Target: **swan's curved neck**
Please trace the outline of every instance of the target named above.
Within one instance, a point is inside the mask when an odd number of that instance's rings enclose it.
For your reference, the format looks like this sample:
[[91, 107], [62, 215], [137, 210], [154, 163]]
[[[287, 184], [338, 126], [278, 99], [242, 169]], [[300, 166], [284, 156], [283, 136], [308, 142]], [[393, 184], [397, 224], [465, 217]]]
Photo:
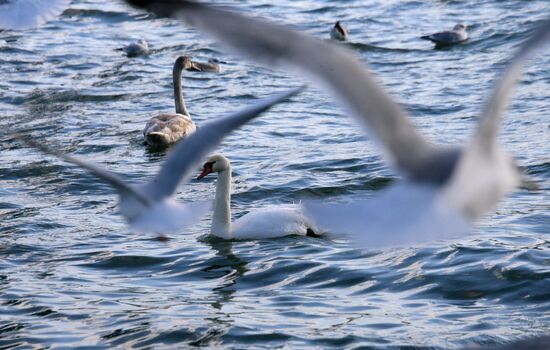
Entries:
[[230, 207], [231, 195], [231, 167], [228, 168], [218, 173], [218, 178], [216, 187], [216, 191], [214, 209], [212, 221], [211, 232], [213, 235], [227, 239], [231, 238], [231, 211]]
[[178, 60], [173, 68], [173, 75], [174, 97], [175, 103], [176, 113], [183, 114], [189, 116], [189, 114], [186, 108], [183, 96], [182, 87], [182, 80], [183, 64]]

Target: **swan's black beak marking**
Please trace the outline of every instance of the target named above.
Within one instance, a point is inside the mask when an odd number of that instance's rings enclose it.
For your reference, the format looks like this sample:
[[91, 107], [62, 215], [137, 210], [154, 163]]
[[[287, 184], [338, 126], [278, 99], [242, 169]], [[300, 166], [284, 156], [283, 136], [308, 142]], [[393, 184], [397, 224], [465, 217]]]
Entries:
[[208, 162], [204, 164], [202, 172], [198, 175], [197, 180], [200, 180], [209, 174], [213, 172], [213, 166], [215, 162]]

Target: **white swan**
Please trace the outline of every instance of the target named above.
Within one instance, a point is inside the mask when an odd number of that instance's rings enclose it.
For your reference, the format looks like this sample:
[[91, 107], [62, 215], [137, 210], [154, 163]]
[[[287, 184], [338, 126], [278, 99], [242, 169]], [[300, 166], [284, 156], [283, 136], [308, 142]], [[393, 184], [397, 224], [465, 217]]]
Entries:
[[204, 164], [202, 172], [197, 178], [199, 180], [211, 173], [217, 172], [218, 176], [211, 230], [211, 234], [226, 239], [262, 239], [294, 235], [318, 236], [319, 232], [314, 226], [313, 222], [305, 216], [299, 205], [289, 205], [269, 207], [256, 210], [245, 215], [231, 224], [231, 210], [230, 206], [231, 196], [231, 165], [229, 160], [222, 155], [214, 155]]
[[342, 25], [340, 21], [337, 21], [333, 27], [331, 29], [330, 33], [330, 37], [332, 40], [341, 41], [348, 41], [348, 32], [346, 28]]
[[186, 108], [182, 91], [182, 72], [185, 66], [186, 56], [181, 56], [176, 59], [173, 68], [173, 76], [174, 96], [176, 113], [165, 114], [161, 114], [150, 119], [147, 123], [143, 131], [144, 138], [147, 145], [154, 147], [165, 147], [178, 141], [183, 138], [193, 134], [196, 130], [196, 126]]
[[2, 0], [0, 3], [0, 29], [27, 29], [36, 27], [58, 15], [69, 5], [70, 0]]
[[274, 105], [285, 100], [301, 91], [303, 86], [278, 95], [258, 101], [252, 106], [223, 118], [208, 122], [193, 135], [179, 143], [169, 154], [155, 178], [148, 182], [138, 185], [130, 184], [123, 180], [121, 176], [98, 165], [58, 151], [34, 140], [29, 136], [16, 134], [16, 138], [28, 145], [43, 152], [57, 157], [83, 168], [116, 189], [119, 195], [119, 206], [120, 214], [125, 217], [132, 229], [142, 232], [151, 232], [159, 234], [180, 229], [196, 221], [207, 211], [209, 206], [203, 201], [197, 202], [178, 203], [173, 198], [179, 183], [188, 181], [196, 163], [221, 141], [226, 135], [256, 117]]

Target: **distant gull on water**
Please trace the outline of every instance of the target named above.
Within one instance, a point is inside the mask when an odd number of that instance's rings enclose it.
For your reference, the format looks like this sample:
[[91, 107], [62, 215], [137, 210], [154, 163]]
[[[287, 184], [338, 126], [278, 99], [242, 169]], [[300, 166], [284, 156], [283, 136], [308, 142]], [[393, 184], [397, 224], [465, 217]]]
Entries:
[[452, 30], [435, 33], [430, 35], [422, 36], [421, 39], [427, 40], [431, 41], [436, 44], [436, 47], [441, 47], [453, 45], [458, 44], [464, 42], [468, 39], [468, 35], [466, 31], [468, 28], [465, 24], [459, 23], [454, 26]]
[[218, 38], [221, 43], [266, 65], [298, 68], [316, 81], [321, 81], [352, 113], [367, 129], [381, 145], [387, 159], [403, 176], [403, 180], [374, 194], [371, 198], [356, 200], [348, 204], [325, 204], [326, 200], [321, 201], [306, 201], [304, 205], [314, 221], [324, 230], [349, 233], [365, 247], [379, 247], [448, 238], [470, 231], [469, 223], [493, 208], [501, 198], [519, 185], [521, 176], [514, 161], [497, 141], [497, 131], [514, 83], [520, 75], [522, 63], [537, 48], [550, 39], [550, 20], [543, 21], [539, 29], [524, 43], [513, 57], [499, 79], [480, 116], [478, 128], [473, 138], [464, 146], [450, 147], [433, 144], [420, 134], [399, 104], [391, 98], [359, 60], [343, 48], [266, 21], [188, 1], [130, 1], [161, 15], [174, 15]]
[[331, 29], [330, 34], [330, 38], [337, 41], [348, 41], [348, 30], [342, 25], [340, 21], [337, 21], [333, 27]]
[[217, 146], [226, 135], [256, 117], [274, 105], [285, 100], [301, 91], [301, 87], [262, 100], [245, 109], [227, 116], [205, 124], [192, 136], [178, 143], [168, 156], [158, 173], [152, 181], [141, 185], [133, 185], [124, 181], [120, 175], [105, 169], [98, 165], [55, 150], [40, 143], [30, 137], [19, 134], [18, 139], [24, 143], [45, 153], [53, 155], [83, 168], [116, 189], [119, 195], [119, 213], [124, 216], [133, 230], [161, 234], [180, 229], [197, 221], [210, 208], [206, 201], [182, 203], [176, 202], [173, 197], [180, 182], [187, 182], [206, 154]]
[[149, 47], [148, 42], [144, 39], [142, 38], [125, 46], [120, 50], [124, 51], [127, 55], [129, 57], [134, 57], [142, 55], [147, 55], [149, 52]]

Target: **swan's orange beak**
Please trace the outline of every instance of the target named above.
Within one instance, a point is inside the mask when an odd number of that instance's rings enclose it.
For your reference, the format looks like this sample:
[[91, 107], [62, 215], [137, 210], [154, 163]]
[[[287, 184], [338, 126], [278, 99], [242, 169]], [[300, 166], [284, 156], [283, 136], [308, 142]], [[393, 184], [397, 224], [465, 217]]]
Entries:
[[213, 172], [212, 166], [210, 163], [206, 163], [203, 167], [203, 168], [202, 172], [198, 175], [197, 180], [200, 180], [209, 174]]

